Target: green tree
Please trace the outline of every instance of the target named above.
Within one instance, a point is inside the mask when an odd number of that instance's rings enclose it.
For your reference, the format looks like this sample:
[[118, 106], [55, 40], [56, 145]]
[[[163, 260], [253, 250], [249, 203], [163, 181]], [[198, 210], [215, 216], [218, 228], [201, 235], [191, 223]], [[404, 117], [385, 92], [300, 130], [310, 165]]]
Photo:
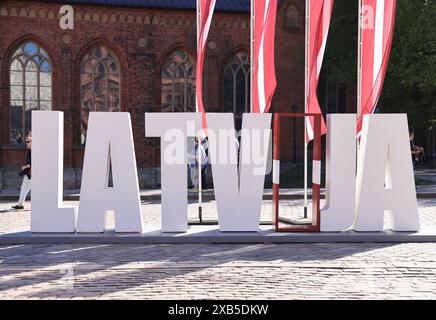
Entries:
[[398, 0], [397, 6], [395, 30], [389, 65], [385, 81], [381, 103], [384, 112], [404, 112], [408, 114], [410, 127], [420, 133], [425, 134], [436, 125], [436, 50], [436, 2], [432, 0], [417, 1], [413, 0]]
[[[379, 106], [383, 112], [406, 112], [409, 116], [410, 127], [422, 134], [426, 134], [430, 130], [436, 127], [436, 0], [397, 0], [397, 7], [394, 36], [390, 60]], [[334, 6], [328, 41], [322, 73], [322, 77], [327, 79], [327, 83], [333, 87], [339, 83], [353, 88], [357, 88], [357, 56], [358, 22], [358, 1], [336, 0]]]

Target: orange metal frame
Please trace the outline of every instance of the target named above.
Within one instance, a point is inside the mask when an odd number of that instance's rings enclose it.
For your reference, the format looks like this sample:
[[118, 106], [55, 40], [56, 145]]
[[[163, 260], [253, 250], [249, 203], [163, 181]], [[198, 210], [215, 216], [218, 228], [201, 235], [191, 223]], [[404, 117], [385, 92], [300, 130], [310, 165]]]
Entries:
[[[273, 184], [273, 222], [275, 231], [280, 232], [320, 232], [320, 185], [312, 183], [312, 225], [300, 225], [280, 227], [279, 222], [279, 200], [280, 188], [279, 184]], [[310, 114], [298, 113], [294, 114], [290, 113], [274, 113], [273, 132], [273, 160], [280, 160], [280, 123], [282, 118], [296, 118], [314, 117], [314, 129], [313, 160], [321, 161], [321, 114]]]

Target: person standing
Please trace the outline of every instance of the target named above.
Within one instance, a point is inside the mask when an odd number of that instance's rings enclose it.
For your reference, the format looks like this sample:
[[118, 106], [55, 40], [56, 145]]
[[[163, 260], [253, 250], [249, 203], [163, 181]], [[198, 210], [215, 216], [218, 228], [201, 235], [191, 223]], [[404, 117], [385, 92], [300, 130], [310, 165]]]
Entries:
[[205, 190], [208, 186], [208, 180], [211, 175], [210, 171], [209, 156], [209, 146], [208, 137], [205, 137], [201, 142], [201, 146], [203, 147], [205, 154], [204, 163], [202, 159], [202, 171], [201, 169], [202, 177], [202, 189]]
[[199, 189], [199, 166], [198, 151], [200, 147], [200, 149], [202, 168], [205, 166], [207, 160], [206, 159], [206, 154], [204, 148], [200, 142], [199, 144], [198, 138], [194, 138], [194, 146], [190, 145], [188, 145], [188, 163], [190, 171], [192, 185], [193, 187], [192, 191], [198, 191]]
[[16, 205], [11, 208], [19, 210], [24, 209], [24, 203], [29, 192], [30, 192], [31, 188], [31, 157], [32, 139], [30, 134], [26, 137], [25, 144], [26, 142], [26, 147], [28, 151], [25, 164], [22, 168], [22, 170], [19, 174], [23, 179], [21, 187], [19, 200], [17, 205]]

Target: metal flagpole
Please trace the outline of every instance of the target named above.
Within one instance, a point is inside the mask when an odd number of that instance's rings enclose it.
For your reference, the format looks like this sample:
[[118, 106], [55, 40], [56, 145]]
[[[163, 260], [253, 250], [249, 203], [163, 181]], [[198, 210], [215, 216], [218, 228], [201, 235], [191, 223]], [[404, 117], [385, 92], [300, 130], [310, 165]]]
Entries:
[[[199, 222], [202, 223], [202, 166], [201, 159], [202, 155], [201, 150], [201, 142], [198, 136], [194, 138], [199, 140], [198, 141], [198, 151], [197, 149], [198, 155], [197, 153], [198, 161], [198, 180], [199, 184], [198, 189], [198, 208]], [[197, 55], [198, 57], [198, 52], [200, 36], [201, 14], [201, 10], [200, 1], [202, 0], [197, 0], [196, 3], [196, 10], [197, 32]], [[197, 113], [199, 111], [198, 108], [198, 96], [196, 96]], [[195, 143], [194, 145], [194, 152], [195, 150]]]
[[253, 65], [254, 57], [254, 21], [255, 23], [254, 16], [254, 9], [255, 1], [251, 0], [250, 13], [250, 67], [251, 65], [250, 72], [250, 113], [253, 113], [253, 87], [254, 63]]
[[357, 77], [357, 116], [360, 117], [361, 109], [361, 97], [362, 91], [361, 87], [362, 79], [362, 48], [363, 26], [362, 22], [363, 22], [362, 10], [363, 4], [363, 0], [358, 0], [359, 11], [358, 28], [358, 70]]
[[[308, 114], [308, 101], [309, 79], [309, 53], [310, 45], [309, 47], [310, 31], [310, 0], [306, 0], [306, 13], [305, 44], [305, 93], [304, 112]], [[304, 117], [304, 218], [307, 219], [308, 203], [308, 193], [307, 195], [308, 181], [307, 177], [308, 173], [308, 152], [307, 129], [307, 117]]]
[[[362, 109], [361, 103], [362, 89], [362, 63], [363, 33], [363, 0], [358, 0], [358, 7], [359, 5], [358, 12], [359, 17], [358, 20], [358, 55], [357, 90], [357, 117], [360, 118]], [[359, 136], [356, 136], [357, 144], [356, 163], [358, 159], [358, 155], [360, 151], [360, 141]]]

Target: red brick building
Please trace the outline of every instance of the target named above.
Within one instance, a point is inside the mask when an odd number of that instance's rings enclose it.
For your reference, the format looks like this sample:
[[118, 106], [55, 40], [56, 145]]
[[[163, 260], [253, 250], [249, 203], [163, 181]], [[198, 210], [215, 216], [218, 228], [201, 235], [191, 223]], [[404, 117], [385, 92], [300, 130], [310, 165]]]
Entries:
[[[195, 77], [196, 41], [195, 0], [175, 1], [123, 1], [119, 0], [97, 1], [68, 1], [74, 7], [74, 30], [60, 29], [60, 8], [67, 1], [16, 1], [0, 1], [0, 165], [2, 169], [1, 188], [9, 188], [17, 186], [16, 168], [22, 165], [25, 155], [23, 137], [30, 128], [30, 109], [59, 110], [65, 113], [65, 187], [79, 189], [88, 111], [122, 111], [131, 113], [137, 160], [142, 188], [159, 184], [159, 166], [160, 152], [158, 140], [144, 138], [144, 112], [195, 111]], [[242, 112], [249, 112], [249, 0], [217, 0], [217, 8], [209, 38], [205, 60], [204, 87], [205, 110], [213, 112], [234, 112], [237, 124]], [[276, 34], [276, 67], [278, 87], [273, 101], [272, 112], [303, 111], [304, 97], [304, 0], [279, 0]], [[282, 156], [289, 159], [302, 157], [303, 124], [298, 122], [296, 130], [298, 146], [293, 147], [294, 139], [289, 135], [284, 135], [288, 146]], [[285, 124], [283, 130], [293, 133], [292, 122]]]

